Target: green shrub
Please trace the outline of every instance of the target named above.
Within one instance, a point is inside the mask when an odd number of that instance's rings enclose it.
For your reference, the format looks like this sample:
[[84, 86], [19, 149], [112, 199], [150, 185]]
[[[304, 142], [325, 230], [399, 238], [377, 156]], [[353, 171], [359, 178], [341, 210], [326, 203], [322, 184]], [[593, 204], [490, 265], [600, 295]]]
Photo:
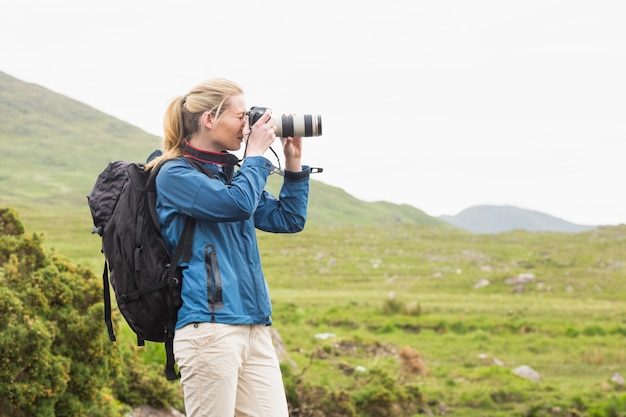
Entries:
[[589, 409], [589, 417], [626, 417], [626, 394], [621, 396], [613, 396], [605, 401], [603, 404], [597, 405]]
[[136, 360], [136, 354], [126, 346], [111, 343], [104, 330], [101, 282], [90, 269], [78, 267], [55, 253], [47, 255], [41, 247], [42, 239], [39, 235], [27, 236], [14, 211], [0, 208], [0, 341], [0, 414], [23, 417], [81, 417], [86, 415], [107, 417], [120, 416], [130, 409], [127, 404], [149, 404], [159, 407], [176, 404], [180, 393], [161, 376]]
[[408, 417], [412, 416], [424, 408], [425, 404], [418, 386], [413, 384], [398, 384], [396, 380], [390, 377], [385, 371], [375, 369], [356, 379], [356, 386], [351, 395], [351, 399], [359, 416], [366, 417], [383, 417], [387, 416]]
[[591, 326], [586, 326], [583, 330], [583, 335], [588, 336], [604, 336], [606, 335], [606, 331], [601, 326], [597, 325], [589, 325]]
[[466, 324], [460, 321], [459, 321], [452, 323], [449, 327], [450, 330], [455, 333], [460, 335], [467, 334], [469, 330]]
[[626, 336], [626, 327], [622, 326], [617, 326], [619, 327], [612, 328], [610, 332], [611, 335], [615, 334], [623, 336]]

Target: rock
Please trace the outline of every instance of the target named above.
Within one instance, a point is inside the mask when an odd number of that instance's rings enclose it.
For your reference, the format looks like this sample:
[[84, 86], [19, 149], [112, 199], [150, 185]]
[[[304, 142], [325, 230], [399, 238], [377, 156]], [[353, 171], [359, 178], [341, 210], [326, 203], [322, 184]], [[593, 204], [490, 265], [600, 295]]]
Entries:
[[520, 377], [528, 379], [534, 382], [538, 382], [540, 380], [540, 376], [539, 373], [530, 367], [526, 365], [522, 365], [514, 369], [513, 372], [516, 375], [520, 376]]
[[618, 373], [613, 373], [613, 374], [610, 379], [611, 383], [612, 382], [620, 388], [624, 386], [625, 381], [623, 376]]
[[325, 340], [337, 337], [336, 336], [334, 333], [319, 333], [314, 335], [315, 339], [324, 340]]
[[487, 279], [481, 279], [472, 287], [475, 289], [477, 289], [485, 287], [489, 285], [490, 283], [491, 282]]
[[531, 282], [535, 279], [535, 275], [532, 273], [523, 273], [518, 275], [518, 276], [513, 278], [509, 278], [505, 280], [505, 283], [509, 285], [514, 285], [516, 286], [529, 284]]
[[495, 357], [493, 359], [493, 364], [497, 366], [502, 367], [504, 366], [504, 362], [501, 360]]

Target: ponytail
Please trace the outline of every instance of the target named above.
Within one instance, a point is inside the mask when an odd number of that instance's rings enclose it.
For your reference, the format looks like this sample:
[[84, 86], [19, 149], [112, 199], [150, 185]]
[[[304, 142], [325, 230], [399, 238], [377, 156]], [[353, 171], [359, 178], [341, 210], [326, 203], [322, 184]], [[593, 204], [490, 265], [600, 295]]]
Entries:
[[162, 143], [163, 154], [155, 158], [146, 165], [146, 170], [150, 170], [160, 162], [182, 156], [185, 142], [185, 133], [183, 115], [186, 97], [179, 96], [173, 99], [168, 106], [165, 113], [163, 125], [164, 129], [164, 136]]

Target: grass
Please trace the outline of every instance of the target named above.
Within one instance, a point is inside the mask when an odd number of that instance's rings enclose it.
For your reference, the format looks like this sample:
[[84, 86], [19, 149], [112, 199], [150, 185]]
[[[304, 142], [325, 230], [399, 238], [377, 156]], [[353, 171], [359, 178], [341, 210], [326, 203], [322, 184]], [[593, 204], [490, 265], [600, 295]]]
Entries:
[[[479, 236], [418, 226], [379, 229], [347, 228], [333, 231], [316, 230], [298, 237], [287, 237], [289, 249], [274, 249], [265, 241], [268, 276], [273, 289], [276, 325], [291, 349], [291, 356], [302, 368], [318, 348], [330, 350], [341, 341], [349, 345], [359, 340], [389, 347], [359, 359], [350, 352], [334, 352], [334, 356], [314, 361], [308, 371], [322, 382], [333, 380], [340, 362], [347, 361], [354, 366], [382, 367], [398, 374], [397, 349], [409, 345], [422, 355], [428, 369], [428, 376], [417, 378], [426, 397], [446, 404], [460, 415], [492, 415], [530, 412], [531, 407], [546, 410], [558, 407], [563, 411], [579, 400], [586, 407], [621, 392], [608, 382], [612, 373], [626, 371], [626, 306], [624, 302], [624, 227], [604, 229], [577, 235], [541, 234], [517, 232], [495, 236]], [[542, 374], [539, 384], [524, 380], [511, 373], [519, 365], [528, 365]], [[505, 283], [506, 279], [531, 272], [535, 278], [520, 294]], [[313, 339], [315, 333], [333, 333], [337, 337], [329, 342]], [[492, 283], [484, 288], [474, 289], [473, 285], [485, 277]]]
[[[476, 235], [435, 226], [402, 225], [379, 227], [312, 227], [297, 235], [259, 234], [259, 242], [274, 305], [274, 325], [285, 343], [289, 357], [309, 383], [349, 390], [358, 374], [354, 369], [383, 370], [403, 382], [414, 381], [431, 404], [445, 403], [450, 415], [477, 416], [548, 415], [549, 410], [587, 410], [604, 405], [624, 392], [608, 381], [614, 372], [626, 374], [626, 285], [626, 226], [611, 227], [573, 235], [514, 232], [498, 235]], [[103, 267], [98, 238], [90, 235], [90, 217], [82, 210], [58, 208], [43, 213], [19, 209], [29, 231], [45, 231], [48, 237], [46, 246], [98, 271]], [[423, 375], [405, 375], [398, 353], [404, 346], [416, 351], [425, 368]], [[532, 382], [512, 374], [519, 365], [528, 365], [541, 374], [540, 382]], [[534, 277], [519, 293], [505, 280], [529, 273]], [[148, 345], [145, 360], [163, 362], [162, 345]], [[130, 330], [126, 329], [120, 343], [135, 343]], [[490, 280], [486, 287], [473, 288], [480, 279]], [[316, 335], [331, 332], [335, 337], [320, 340]]]
[[[427, 376], [417, 378], [422, 391], [426, 397], [446, 404], [460, 415], [468, 415], [474, 409], [511, 412], [526, 404], [531, 396], [546, 409], [556, 406], [565, 406], [577, 395], [593, 400], [594, 395], [601, 398], [613, 391], [607, 383], [611, 373], [625, 370], [626, 359], [623, 317], [624, 307], [606, 301], [571, 304], [568, 300], [557, 299], [547, 303], [546, 297], [501, 295], [496, 296], [429, 294], [420, 296], [421, 313], [417, 316], [383, 313], [381, 295], [359, 292], [308, 292], [297, 297], [293, 291], [274, 291], [277, 328], [291, 347], [291, 356], [302, 369], [308, 362], [311, 354], [321, 347], [342, 344], [349, 346], [365, 340], [367, 345], [386, 346], [359, 357], [351, 351], [334, 351], [334, 356], [315, 361], [306, 373], [322, 382], [332, 380], [336, 386], [337, 365], [343, 361], [369, 369], [380, 366], [395, 374], [399, 373], [397, 353], [400, 346], [409, 346], [419, 352], [428, 369]], [[542, 374], [540, 383], [532, 383], [513, 375], [511, 370], [521, 365], [528, 365]], [[584, 336], [584, 329], [596, 325], [599, 321], [605, 322], [599, 335]], [[317, 333], [333, 333], [337, 337], [329, 341], [318, 341], [312, 336]], [[621, 332], [612, 331], [620, 326], [615, 318], [622, 316]], [[572, 317], [579, 319], [577, 323], [571, 324]], [[576, 336], [572, 336], [570, 329], [577, 330]]]

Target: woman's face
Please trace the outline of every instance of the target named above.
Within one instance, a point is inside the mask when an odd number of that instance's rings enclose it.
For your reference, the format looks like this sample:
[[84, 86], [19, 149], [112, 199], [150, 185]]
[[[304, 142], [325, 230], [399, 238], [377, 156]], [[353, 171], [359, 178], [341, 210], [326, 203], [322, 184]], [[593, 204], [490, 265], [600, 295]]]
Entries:
[[214, 151], [221, 151], [225, 150], [234, 151], [239, 150], [243, 141], [243, 130], [245, 123], [245, 119], [246, 107], [243, 95], [236, 95], [230, 97], [225, 104], [227, 108], [223, 110], [219, 118], [214, 122], [213, 127], [210, 132], [211, 141], [214, 146]]

